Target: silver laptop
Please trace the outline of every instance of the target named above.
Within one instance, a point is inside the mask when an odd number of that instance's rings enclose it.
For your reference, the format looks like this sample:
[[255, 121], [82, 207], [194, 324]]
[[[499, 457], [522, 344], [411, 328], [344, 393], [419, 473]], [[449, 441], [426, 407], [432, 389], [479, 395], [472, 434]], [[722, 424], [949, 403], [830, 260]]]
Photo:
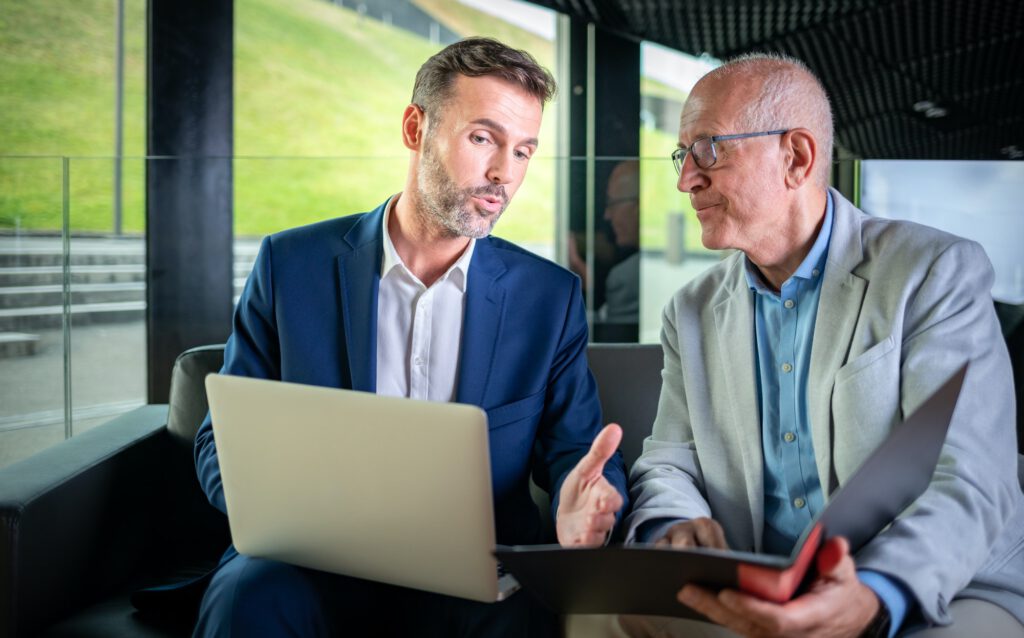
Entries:
[[232, 538], [238, 552], [355, 577], [486, 602], [502, 600], [519, 588], [512, 575], [500, 575], [494, 556], [495, 538], [486, 413], [477, 407], [380, 396], [373, 394], [211, 373], [206, 383]]

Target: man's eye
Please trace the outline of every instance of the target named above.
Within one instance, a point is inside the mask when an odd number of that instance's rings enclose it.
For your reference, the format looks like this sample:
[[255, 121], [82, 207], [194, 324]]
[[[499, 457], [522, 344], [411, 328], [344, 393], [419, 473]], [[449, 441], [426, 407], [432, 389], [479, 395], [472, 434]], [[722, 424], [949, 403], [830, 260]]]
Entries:
[[529, 160], [531, 156], [529, 153], [522, 151], [517, 150], [513, 153], [517, 159], [522, 161]]
[[488, 138], [484, 136], [476, 134], [471, 134], [471, 141], [476, 144], [483, 144], [488, 142]]

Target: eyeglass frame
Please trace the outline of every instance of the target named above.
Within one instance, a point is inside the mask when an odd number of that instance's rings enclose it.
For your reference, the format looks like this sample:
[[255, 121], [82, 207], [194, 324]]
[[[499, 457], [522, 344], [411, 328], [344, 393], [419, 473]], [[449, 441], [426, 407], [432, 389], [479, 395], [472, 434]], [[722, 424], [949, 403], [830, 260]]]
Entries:
[[687, 154], [692, 154], [693, 147], [698, 143], [707, 140], [710, 144], [712, 158], [710, 164], [703, 166], [697, 160], [694, 154], [694, 163], [700, 168], [706, 170], [717, 164], [717, 151], [715, 147], [716, 142], [764, 136], [777, 135], [782, 135], [789, 132], [792, 129], [782, 129], [769, 131], [738, 134], [718, 135], [700, 138], [696, 140], [687, 147], [680, 147], [674, 150], [670, 156], [677, 174], [681, 175], [683, 163]]

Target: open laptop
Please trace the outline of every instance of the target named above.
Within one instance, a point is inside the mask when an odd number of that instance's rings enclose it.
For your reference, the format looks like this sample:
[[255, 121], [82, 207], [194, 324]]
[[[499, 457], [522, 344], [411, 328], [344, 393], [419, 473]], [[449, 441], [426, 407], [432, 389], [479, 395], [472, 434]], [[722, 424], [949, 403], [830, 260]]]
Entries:
[[360, 578], [486, 602], [502, 600], [519, 588], [512, 575], [500, 576], [494, 555], [495, 537], [486, 413], [477, 407], [380, 396], [374, 394], [211, 373], [206, 383], [232, 539], [238, 552]]

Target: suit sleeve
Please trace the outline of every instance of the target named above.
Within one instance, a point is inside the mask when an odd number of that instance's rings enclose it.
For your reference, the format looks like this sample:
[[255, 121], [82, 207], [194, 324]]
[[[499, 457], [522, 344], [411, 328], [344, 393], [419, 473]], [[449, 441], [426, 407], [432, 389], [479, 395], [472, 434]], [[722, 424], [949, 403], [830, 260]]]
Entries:
[[[274, 303], [272, 279], [272, 253], [270, 236], [263, 240], [253, 268], [233, 315], [233, 329], [225, 348], [225, 360], [221, 373], [257, 378], [280, 379], [279, 343], [274, 315]], [[211, 416], [208, 412], [196, 435], [194, 453], [198, 477], [203, 490], [212, 505], [225, 513], [226, 508]]]
[[909, 295], [902, 333], [900, 408], [904, 417], [911, 413], [967, 359], [969, 367], [935, 474], [926, 492], [889, 528], [861, 550], [856, 557], [858, 568], [873, 570], [897, 579], [907, 586], [928, 622], [942, 624], [952, 622], [946, 606], [983, 566], [995, 542], [1014, 511], [1019, 491], [1014, 423], [1015, 410], [1011, 368], [990, 295], [994, 271], [981, 247], [963, 239], [948, 246], [933, 262], [921, 285]]
[[645, 537], [653, 524], [664, 531], [673, 522], [712, 515], [704, 494], [704, 484], [688, 410], [679, 334], [675, 323], [680, 320], [677, 305], [681, 301], [677, 294], [664, 309], [661, 338], [664, 355], [661, 394], [652, 434], [644, 442], [643, 452], [634, 465], [630, 474], [630, 492], [633, 502], [633, 510], [626, 520], [627, 529], [626, 542], [657, 540]]
[[[557, 516], [561, 486], [567, 475], [590, 449], [590, 445], [602, 428], [601, 413], [596, 384], [588, 364], [586, 353], [589, 332], [578, 277], [572, 277], [573, 283], [567, 305], [557, 351], [551, 365], [543, 413], [537, 440], [544, 472], [541, 476], [541, 482], [550, 485], [552, 521]], [[629, 507], [625, 471], [621, 453], [617, 451], [606, 464], [603, 473], [608, 482], [623, 496], [624, 504], [617, 517]]]

